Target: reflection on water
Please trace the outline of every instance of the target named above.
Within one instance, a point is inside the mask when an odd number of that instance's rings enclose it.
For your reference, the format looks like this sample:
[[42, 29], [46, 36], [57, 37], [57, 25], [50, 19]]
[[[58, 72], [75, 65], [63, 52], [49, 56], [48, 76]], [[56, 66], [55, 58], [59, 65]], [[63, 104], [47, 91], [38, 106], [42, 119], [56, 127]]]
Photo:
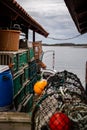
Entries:
[[[51, 46], [52, 47], [45, 46], [47, 47], [43, 46], [43, 50], [45, 51], [50, 50], [54, 50], [55, 52], [55, 68], [57, 71], [61, 71], [66, 70], [74, 73], [77, 74], [77, 75], [80, 79], [84, 87], [85, 85], [85, 72], [87, 57], [87, 48], [73, 47], [57, 47], [59, 46], [55, 47]], [[44, 54], [43, 60], [47, 66], [48, 68], [52, 69], [53, 64], [52, 62], [53, 58], [52, 60], [52, 54], [51, 52], [49, 53]]]

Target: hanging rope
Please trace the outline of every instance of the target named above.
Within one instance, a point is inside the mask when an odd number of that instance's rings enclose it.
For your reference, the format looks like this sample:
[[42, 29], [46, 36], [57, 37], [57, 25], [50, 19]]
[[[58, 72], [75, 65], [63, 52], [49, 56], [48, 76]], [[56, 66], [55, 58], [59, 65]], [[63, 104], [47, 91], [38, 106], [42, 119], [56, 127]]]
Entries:
[[47, 38], [54, 40], [68, 40], [76, 38], [82, 35], [80, 34], [69, 38], [66, 38], [62, 39], [64, 38], [59, 38], [49, 37]]

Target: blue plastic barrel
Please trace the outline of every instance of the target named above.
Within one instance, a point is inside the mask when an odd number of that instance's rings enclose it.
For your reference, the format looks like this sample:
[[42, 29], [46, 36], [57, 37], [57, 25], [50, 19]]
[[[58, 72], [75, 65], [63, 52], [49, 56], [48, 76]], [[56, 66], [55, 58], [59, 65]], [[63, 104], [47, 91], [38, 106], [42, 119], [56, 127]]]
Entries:
[[13, 100], [13, 84], [12, 75], [10, 70], [7, 70], [1, 73], [0, 74], [0, 107], [4, 107], [9, 105], [12, 104]]

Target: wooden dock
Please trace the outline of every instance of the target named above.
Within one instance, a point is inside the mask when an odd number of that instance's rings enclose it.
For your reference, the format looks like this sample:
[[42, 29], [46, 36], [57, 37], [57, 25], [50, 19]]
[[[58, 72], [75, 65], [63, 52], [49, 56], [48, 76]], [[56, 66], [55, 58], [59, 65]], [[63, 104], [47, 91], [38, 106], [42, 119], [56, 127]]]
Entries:
[[0, 130], [5, 130], [3, 129], [10, 130], [31, 130], [31, 118], [28, 113], [13, 112], [0, 112]]

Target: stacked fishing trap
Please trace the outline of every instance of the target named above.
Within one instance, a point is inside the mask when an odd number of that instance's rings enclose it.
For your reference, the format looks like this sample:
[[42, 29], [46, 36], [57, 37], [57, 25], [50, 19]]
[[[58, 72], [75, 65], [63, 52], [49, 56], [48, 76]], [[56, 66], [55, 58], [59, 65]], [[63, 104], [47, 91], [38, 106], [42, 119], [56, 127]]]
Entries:
[[48, 84], [43, 92], [39, 98], [34, 108], [32, 115], [32, 130], [87, 130], [87, 97], [85, 93], [85, 91], [81, 83], [79, 78], [74, 74], [65, 70], [65, 71], [55, 73], [55, 74], [50, 76], [47, 80], [48, 82]]

